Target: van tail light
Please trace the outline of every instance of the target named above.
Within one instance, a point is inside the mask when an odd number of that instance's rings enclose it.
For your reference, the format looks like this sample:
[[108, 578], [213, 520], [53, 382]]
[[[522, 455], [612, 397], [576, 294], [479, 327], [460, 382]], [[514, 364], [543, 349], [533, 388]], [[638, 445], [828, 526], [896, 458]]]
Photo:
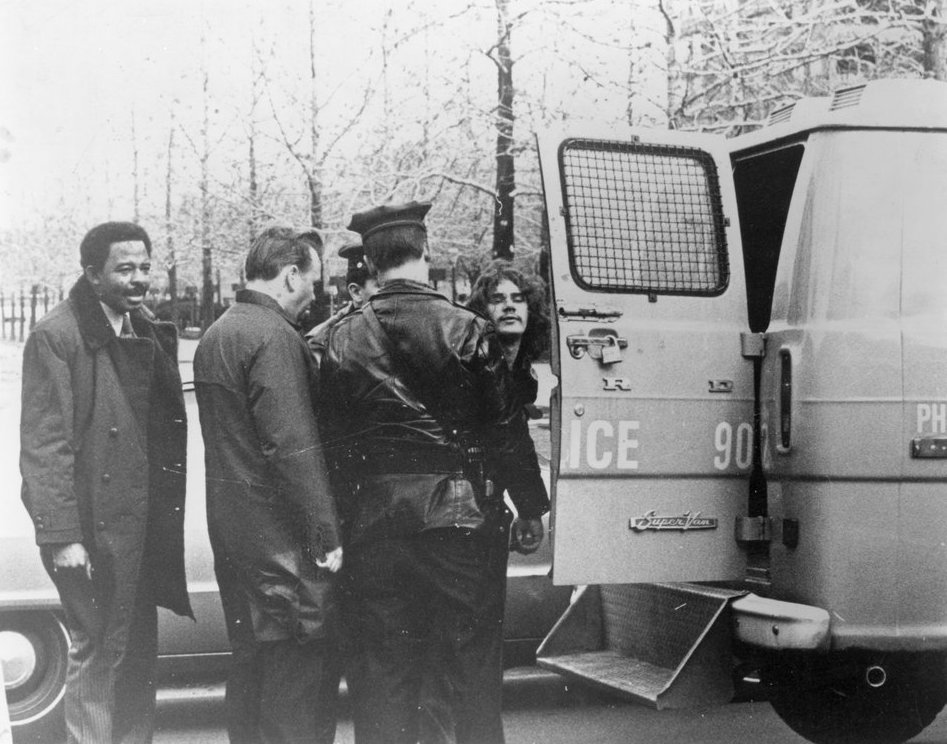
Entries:
[[792, 411], [792, 360], [790, 352], [783, 349], [780, 353], [780, 419], [779, 423], [780, 433], [780, 444], [782, 449], [787, 450], [791, 447]]

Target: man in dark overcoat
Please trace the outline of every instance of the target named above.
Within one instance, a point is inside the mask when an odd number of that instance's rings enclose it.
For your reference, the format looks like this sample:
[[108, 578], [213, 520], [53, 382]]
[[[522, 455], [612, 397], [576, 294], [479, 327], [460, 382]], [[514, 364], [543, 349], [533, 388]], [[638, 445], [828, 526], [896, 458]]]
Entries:
[[449, 716], [457, 742], [503, 742], [502, 722], [491, 719], [484, 728], [478, 703], [484, 654], [480, 607], [490, 592], [494, 550], [508, 550], [492, 533], [505, 528], [503, 502], [487, 475], [502, 471], [518, 514], [513, 526], [515, 544], [534, 551], [543, 537], [542, 516], [549, 507], [534, 449], [511, 423], [518, 411], [509, 390], [509, 376], [494, 329], [486, 318], [447, 299], [429, 286], [425, 218], [429, 202], [378, 207], [353, 217], [349, 228], [361, 233], [368, 266], [377, 273], [380, 288], [367, 303], [329, 330], [320, 372], [320, 398], [331, 461], [354, 486], [343, 493], [346, 537], [346, 628], [353, 634], [353, 660], [346, 671], [355, 706], [355, 731], [357, 744], [415, 744], [422, 734], [420, 704], [430, 695], [444, 698], [428, 702]]
[[313, 283], [318, 279], [320, 239], [316, 232], [302, 233], [283, 227], [266, 228], [252, 244], [245, 262], [246, 288], [237, 292], [235, 304], [205, 332], [194, 359], [194, 373], [205, 451], [208, 522], [217, 578], [233, 651], [233, 664], [225, 695], [230, 742], [299, 742], [332, 744], [338, 681], [332, 574], [341, 568], [342, 552], [339, 530], [312, 402], [313, 362], [296, 320], [314, 297]]
[[173, 324], [157, 322], [143, 304], [150, 284], [151, 242], [145, 230], [133, 223], [109, 222], [90, 229], [79, 247], [83, 274], [64, 301], [37, 323], [25, 346], [23, 364], [21, 442], [22, 498], [32, 518], [42, 559], [60, 595], [71, 639], [66, 685], [65, 718], [69, 742], [151, 742], [154, 724], [157, 605], [191, 616], [184, 571], [183, 534], [187, 427], [177, 359], [177, 334]]

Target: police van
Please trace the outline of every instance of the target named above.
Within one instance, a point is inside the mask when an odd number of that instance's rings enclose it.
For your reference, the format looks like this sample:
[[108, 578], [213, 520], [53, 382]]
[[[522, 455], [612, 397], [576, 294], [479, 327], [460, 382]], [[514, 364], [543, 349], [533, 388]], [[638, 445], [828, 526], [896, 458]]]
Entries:
[[930, 80], [887, 80], [845, 89], [775, 111], [764, 128], [735, 138], [655, 130], [545, 132], [538, 139], [549, 224], [554, 323], [553, 370], [560, 380], [552, 399], [554, 582], [581, 586], [575, 600], [539, 649], [541, 665], [661, 709], [730, 701], [736, 679], [759, 679], [775, 710], [790, 727], [813, 742], [903, 742], [932, 722], [947, 701], [947, 84]]

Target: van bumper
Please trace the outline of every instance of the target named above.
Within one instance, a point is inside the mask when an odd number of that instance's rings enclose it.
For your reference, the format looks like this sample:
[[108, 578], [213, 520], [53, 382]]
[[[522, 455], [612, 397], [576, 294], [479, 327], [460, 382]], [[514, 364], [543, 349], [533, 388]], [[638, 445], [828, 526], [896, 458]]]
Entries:
[[807, 650], [811, 651], [828, 650], [830, 646], [830, 616], [826, 610], [812, 606], [764, 598], [753, 594], [748, 594], [732, 601], [730, 606], [734, 639], [752, 647], [770, 650]]
[[760, 650], [827, 650], [829, 646], [829, 616], [826, 611], [809, 606], [766, 599], [741, 590], [685, 583], [659, 584], [591, 585], [580, 588], [573, 602], [536, 652], [539, 666], [659, 709], [721, 704], [734, 698], [734, 644], [740, 642]]

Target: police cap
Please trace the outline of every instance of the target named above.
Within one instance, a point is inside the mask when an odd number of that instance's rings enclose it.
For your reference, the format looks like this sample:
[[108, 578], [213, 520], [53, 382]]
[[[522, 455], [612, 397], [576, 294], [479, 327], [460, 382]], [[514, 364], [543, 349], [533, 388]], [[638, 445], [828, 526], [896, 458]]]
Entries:
[[347, 229], [360, 233], [363, 241], [371, 235], [379, 231], [397, 226], [410, 225], [419, 227], [426, 230], [424, 218], [431, 207], [431, 202], [412, 201], [408, 203], [378, 206], [366, 211], [353, 214]]
[[361, 261], [364, 257], [364, 251], [361, 242], [351, 242], [345, 244], [339, 248], [338, 253], [339, 257], [347, 260], [350, 265], [354, 262]]
[[362, 286], [367, 279], [371, 275], [366, 264], [363, 246], [360, 242], [354, 242], [343, 245], [338, 252], [339, 257], [347, 260], [346, 283], [356, 283]]

